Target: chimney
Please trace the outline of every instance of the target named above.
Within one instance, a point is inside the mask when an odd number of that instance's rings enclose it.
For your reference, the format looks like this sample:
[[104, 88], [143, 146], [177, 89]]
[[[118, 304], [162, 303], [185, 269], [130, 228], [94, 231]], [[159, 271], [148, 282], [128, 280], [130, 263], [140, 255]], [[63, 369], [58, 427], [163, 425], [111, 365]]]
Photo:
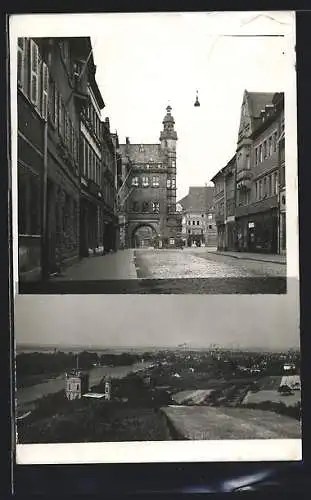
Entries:
[[129, 137], [126, 137], [126, 144], [129, 145], [130, 143]]
[[108, 117], [106, 117], [105, 120], [106, 125], [109, 130], [110, 130], [110, 122]]

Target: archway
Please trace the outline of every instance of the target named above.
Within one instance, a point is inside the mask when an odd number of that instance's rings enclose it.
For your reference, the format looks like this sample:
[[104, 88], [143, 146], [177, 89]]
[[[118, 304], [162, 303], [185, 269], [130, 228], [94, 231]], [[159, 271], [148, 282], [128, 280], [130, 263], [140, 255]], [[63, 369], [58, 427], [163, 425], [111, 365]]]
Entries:
[[158, 236], [155, 228], [150, 224], [140, 224], [134, 228], [132, 232], [131, 239], [131, 248], [144, 248], [153, 247], [157, 245]]

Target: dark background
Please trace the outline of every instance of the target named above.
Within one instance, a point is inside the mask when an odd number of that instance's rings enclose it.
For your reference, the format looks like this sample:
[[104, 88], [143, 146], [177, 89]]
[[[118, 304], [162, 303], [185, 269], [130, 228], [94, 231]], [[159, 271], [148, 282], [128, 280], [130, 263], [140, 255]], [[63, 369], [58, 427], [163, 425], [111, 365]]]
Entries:
[[[33, 1], [23, 5], [11, 1], [3, 10], [1, 19], [3, 27], [0, 76], [1, 80], [1, 173], [0, 192], [1, 266], [1, 340], [3, 344], [1, 351], [1, 447], [1, 471], [0, 492], [4, 496], [11, 495], [14, 472], [14, 487], [16, 495], [48, 494], [53, 495], [79, 493], [90, 493], [111, 497], [116, 495], [141, 494], [145, 498], [153, 493], [178, 496], [182, 492], [187, 494], [225, 491], [225, 481], [231, 478], [240, 478], [244, 485], [252, 482], [251, 474], [262, 473], [262, 478], [254, 489], [263, 492], [280, 492], [282, 498], [298, 493], [299, 498], [310, 496], [310, 462], [309, 458], [310, 424], [309, 396], [304, 381], [310, 380], [310, 313], [310, 260], [311, 252], [309, 235], [310, 231], [310, 200], [311, 138], [310, 123], [311, 109], [311, 12], [303, 11], [297, 12], [297, 76], [298, 110], [299, 184], [301, 314], [301, 340], [303, 391], [303, 461], [299, 463], [245, 463], [151, 464], [60, 466], [14, 466], [14, 442], [11, 424], [11, 404], [12, 398], [10, 377], [11, 365], [9, 352], [11, 348], [14, 334], [10, 306], [12, 291], [8, 294], [9, 286], [10, 253], [8, 213], [8, 190], [9, 186], [8, 167], [8, 119], [8, 87], [7, 14], [67, 12], [86, 12], [103, 11], [99, 3], [89, 2], [85, 5], [74, 4], [67, 9], [63, 2], [53, 2], [49, 8], [37, 9]], [[177, 2], [158, 3], [153, 10], [150, 4], [144, 10], [167, 11], [206, 10], [207, 5], [193, 3], [190, 9]], [[303, 2], [278, 6], [262, 2], [252, 6], [252, 10], [304, 8]], [[230, 10], [229, 4], [222, 2], [207, 4], [210, 10]], [[121, 11], [117, 1], [111, 9], [105, 1], [105, 11]], [[251, 5], [240, 5], [238, 10], [249, 10]]]

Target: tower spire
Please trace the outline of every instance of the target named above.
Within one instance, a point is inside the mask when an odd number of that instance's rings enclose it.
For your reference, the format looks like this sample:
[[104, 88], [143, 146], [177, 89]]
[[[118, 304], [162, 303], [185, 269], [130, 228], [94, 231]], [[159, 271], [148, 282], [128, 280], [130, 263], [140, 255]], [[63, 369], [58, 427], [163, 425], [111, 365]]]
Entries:
[[163, 120], [163, 129], [161, 132], [160, 136], [160, 140], [162, 144], [166, 144], [168, 140], [169, 141], [176, 141], [177, 139], [177, 134], [175, 130], [174, 129], [175, 121], [171, 113], [172, 109], [172, 108], [169, 103], [166, 109], [166, 114]]

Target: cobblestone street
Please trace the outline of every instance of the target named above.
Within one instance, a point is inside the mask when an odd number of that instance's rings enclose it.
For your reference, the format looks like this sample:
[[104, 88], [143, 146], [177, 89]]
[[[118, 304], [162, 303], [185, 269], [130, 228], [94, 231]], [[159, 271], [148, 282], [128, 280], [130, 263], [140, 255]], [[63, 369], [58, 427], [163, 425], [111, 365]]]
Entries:
[[239, 258], [216, 253], [205, 248], [190, 249], [180, 250], [166, 250], [140, 249], [135, 251], [137, 273], [140, 278], [158, 279], [195, 278], [240, 278], [263, 277], [286, 277], [286, 267], [285, 263], [268, 261], [266, 256], [257, 257], [264, 260], [243, 259], [243, 256]]
[[229, 294], [286, 293], [286, 270], [285, 257], [261, 255], [225, 255], [212, 249], [201, 248], [171, 249], [151, 249], [124, 250], [106, 255], [86, 258], [64, 270], [62, 274], [51, 279], [45, 283], [40, 282], [23, 284], [20, 293], [60, 293], [87, 294], [91, 293], [126, 294], [181, 294], [185, 293], [206, 294]]

